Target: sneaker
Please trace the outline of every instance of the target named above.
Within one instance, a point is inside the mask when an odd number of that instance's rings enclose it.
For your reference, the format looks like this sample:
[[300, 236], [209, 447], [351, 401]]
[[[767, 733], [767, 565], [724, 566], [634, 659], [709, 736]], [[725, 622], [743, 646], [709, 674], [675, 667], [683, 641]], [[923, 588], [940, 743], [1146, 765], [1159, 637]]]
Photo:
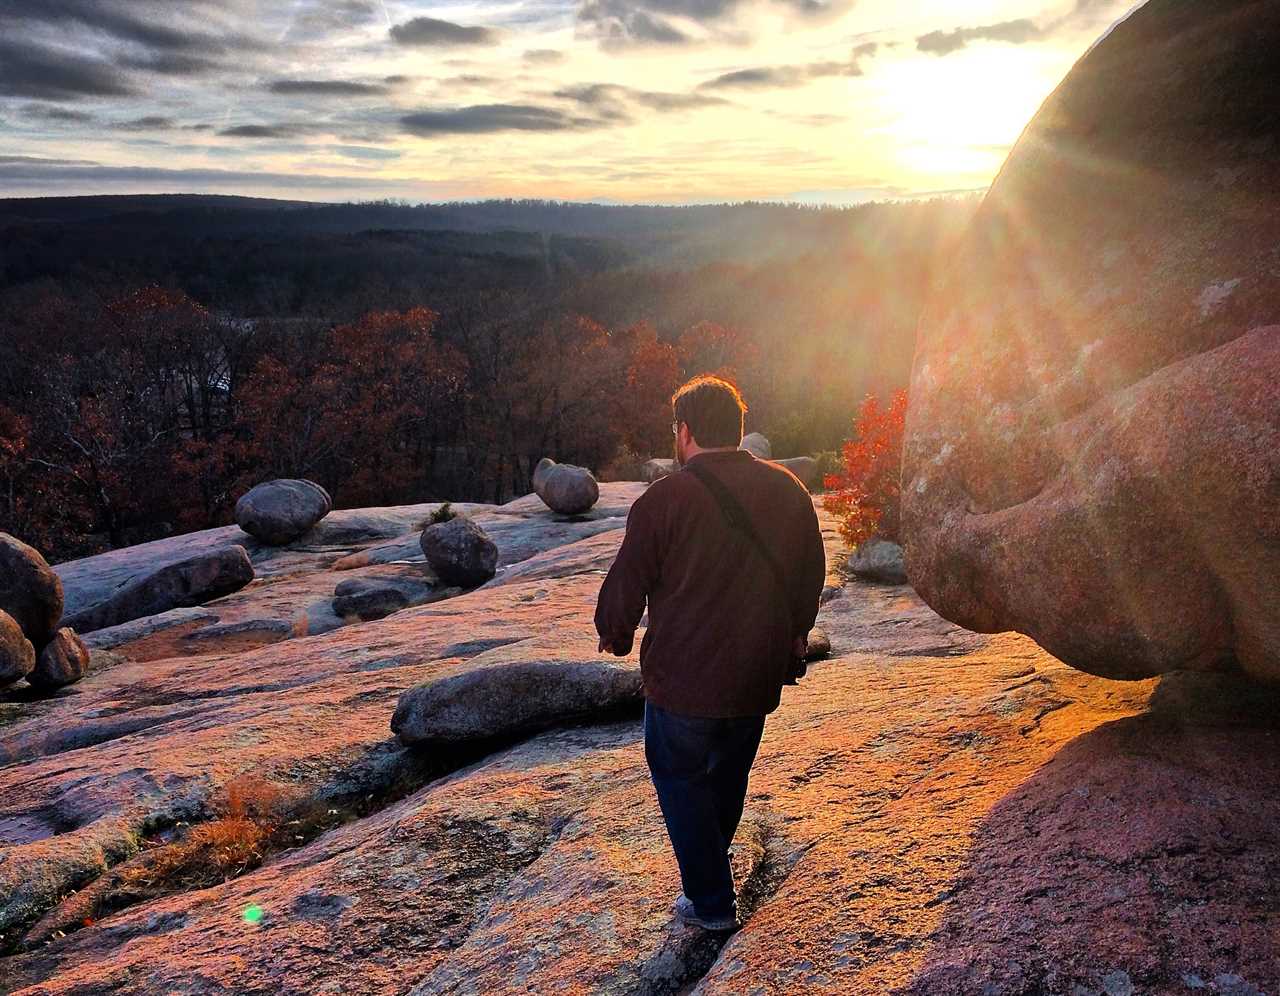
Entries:
[[698, 915], [693, 903], [682, 892], [674, 903], [673, 910], [678, 919], [687, 924], [696, 926], [708, 931], [717, 932], [736, 930], [739, 926], [736, 919], [736, 915], [720, 918], [704, 918]]

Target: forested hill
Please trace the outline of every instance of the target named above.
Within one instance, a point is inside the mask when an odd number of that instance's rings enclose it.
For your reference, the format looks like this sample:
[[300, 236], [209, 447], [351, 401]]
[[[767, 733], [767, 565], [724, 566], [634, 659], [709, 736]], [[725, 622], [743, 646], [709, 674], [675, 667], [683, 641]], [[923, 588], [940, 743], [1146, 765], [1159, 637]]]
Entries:
[[[670, 451], [669, 395], [681, 378], [711, 370], [733, 376], [749, 398], [751, 427], [767, 432], [780, 456], [834, 452], [849, 435], [854, 413], [868, 392], [884, 396], [907, 383], [920, 311], [931, 280], [974, 212], [973, 198], [831, 209], [761, 204], [684, 207], [630, 207], [514, 201], [414, 206], [389, 203], [323, 205], [208, 196], [66, 198], [0, 201], [0, 526], [62, 556], [225, 521], [237, 488], [265, 477], [310, 477], [328, 486], [339, 506], [403, 503], [432, 496], [496, 499], [527, 492], [532, 468], [543, 455], [603, 470]], [[157, 483], [142, 496], [135, 481]]]
[[[935, 239], [938, 227], [949, 228], [972, 211], [973, 198], [902, 204], [872, 204], [843, 208], [756, 203], [679, 206], [611, 205], [534, 200], [505, 200], [413, 205], [391, 201], [331, 204], [212, 195], [123, 195], [0, 200], [0, 227], [12, 242], [6, 256], [19, 258], [28, 239], [49, 236], [49, 225], [71, 227], [74, 234], [86, 238], [105, 228], [163, 241], [179, 235], [185, 242], [230, 235], [286, 236], [347, 235], [370, 231], [424, 231], [487, 234], [517, 232], [569, 238], [604, 239], [626, 248], [628, 257], [685, 263], [719, 259], [748, 260], [776, 259], [823, 248], [833, 250], [890, 239]], [[6, 282], [30, 277], [9, 259]]]

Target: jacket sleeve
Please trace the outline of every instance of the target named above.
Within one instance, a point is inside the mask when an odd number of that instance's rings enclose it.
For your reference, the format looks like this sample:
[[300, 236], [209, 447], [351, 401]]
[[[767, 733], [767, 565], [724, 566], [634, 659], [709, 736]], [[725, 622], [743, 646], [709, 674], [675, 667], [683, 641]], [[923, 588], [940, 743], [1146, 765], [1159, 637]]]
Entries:
[[633, 504], [628, 516], [624, 539], [618, 554], [603, 583], [598, 599], [595, 616], [596, 629], [601, 638], [611, 643], [619, 653], [628, 652], [633, 644], [635, 631], [644, 613], [647, 598], [659, 579], [661, 568], [660, 510], [657, 492], [651, 488]]
[[813, 626], [819, 610], [819, 603], [826, 576], [826, 557], [818, 519], [810, 498], [806, 495], [805, 506], [802, 510], [803, 520], [800, 566], [792, 603], [792, 616], [797, 629], [793, 636], [806, 637]]

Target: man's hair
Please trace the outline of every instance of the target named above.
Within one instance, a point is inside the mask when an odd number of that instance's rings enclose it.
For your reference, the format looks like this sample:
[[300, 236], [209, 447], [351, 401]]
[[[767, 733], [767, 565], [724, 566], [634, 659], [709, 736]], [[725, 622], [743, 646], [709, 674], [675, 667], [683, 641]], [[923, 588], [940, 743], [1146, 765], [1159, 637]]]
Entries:
[[672, 398], [674, 421], [685, 423], [697, 444], [704, 448], [738, 447], [742, 439], [747, 406], [737, 388], [727, 380], [711, 375], [702, 375], [692, 379], [677, 390]]

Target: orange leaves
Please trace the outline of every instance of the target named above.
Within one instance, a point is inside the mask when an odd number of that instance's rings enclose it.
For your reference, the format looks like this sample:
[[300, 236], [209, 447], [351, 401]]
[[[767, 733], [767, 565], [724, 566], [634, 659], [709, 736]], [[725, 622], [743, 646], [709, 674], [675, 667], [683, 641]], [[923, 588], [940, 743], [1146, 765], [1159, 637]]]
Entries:
[[907, 402], [906, 390], [899, 390], [893, 395], [888, 408], [882, 408], [876, 395], [867, 395], [854, 422], [855, 438], [845, 443], [843, 450], [844, 471], [828, 476], [824, 484], [830, 492], [824, 499], [824, 507], [839, 519], [841, 535], [852, 548], [876, 535], [897, 541], [899, 526], [901, 452]]

